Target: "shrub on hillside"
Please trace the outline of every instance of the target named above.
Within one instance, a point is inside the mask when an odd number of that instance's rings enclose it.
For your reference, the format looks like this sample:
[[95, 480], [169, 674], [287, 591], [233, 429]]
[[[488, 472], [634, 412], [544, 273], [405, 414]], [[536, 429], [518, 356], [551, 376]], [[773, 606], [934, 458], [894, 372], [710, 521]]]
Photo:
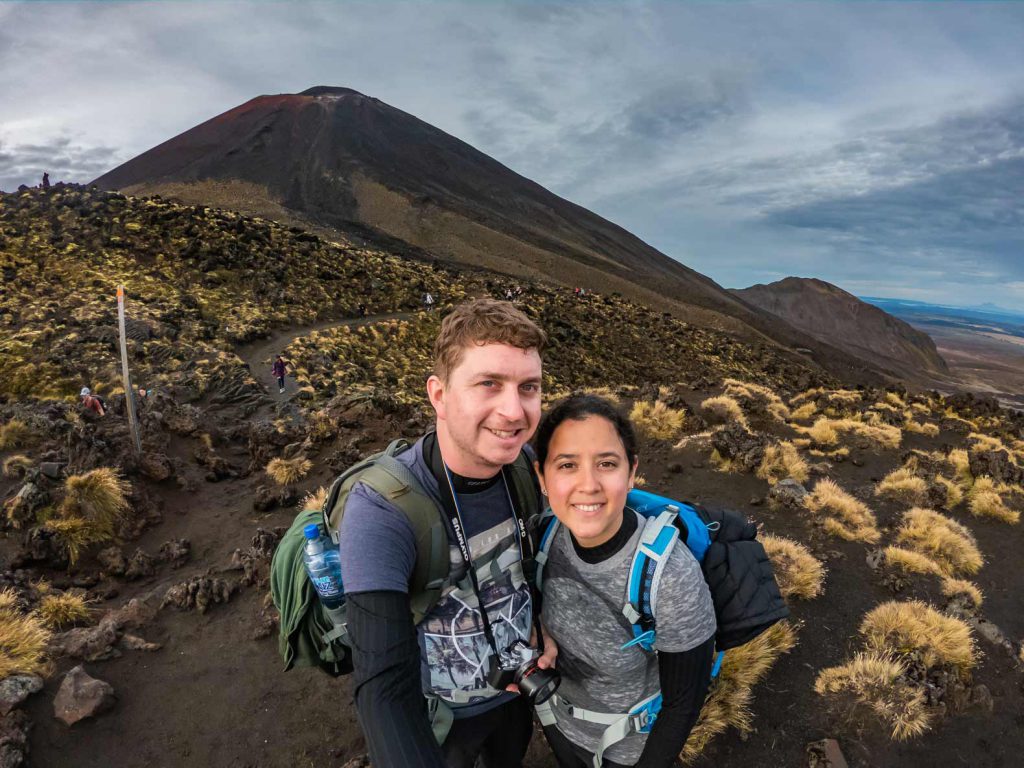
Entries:
[[312, 462], [304, 457], [299, 456], [292, 459], [274, 458], [268, 464], [265, 471], [277, 484], [284, 486], [292, 484], [306, 476], [312, 467]]
[[824, 516], [822, 526], [828, 532], [846, 540], [876, 543], [880, 537], [875, 516], [867, 506], [845, 491], [829, 478], [819, 480], [812, 491], [804, 499], [804, 505], [810, 512]]
[[655, 439], [669, 440], [677, 438], [685, 423], [685, 415], [684, 411], [668, 407], [664, 402], [658, 400], [654, 402], [644, 401], [636, 402], [631, 410], [630, 417], [639, 431]]
[[791, 442], [782, 441], [766, 447], [764, 457], [756, 472], [756, 476], [772, 485], [786, 478], [791, 478], [801, 483], [806, 482], [809, 477], [809, 469], [806, 462], [800, 455], [796, 448]]
[[114, 534], [118, 524], [124, 520], [130, 508], [127, 497], [131, 490], [131, 486], [126, 480], [122, 479], [117, 471], [108, 467], [102, 467], [84, 473], [68, 477], [65, 482], [65, 495], [60, 507], [60, 516], [66, 519], [78, 518], [86, 520], [95, 533], [109, 537]]
[[808, 548], [790, 539], [771, 535], [764, 535], [759, 538], [771, 562], [782, 596], [787, 599], [792, 597], [807, 600], [811, 599], [821, 594], [826, 571], [822, 562], [813, 556]]
[[52, 634], [45, 626], [39, 617], [22, 613], [18, 606], [18, 596], [12, 589], [4, 587], [0, 592], [0, 681], [15, 673], [34, 674], [43, 674], [46, 669], [46, 652]]

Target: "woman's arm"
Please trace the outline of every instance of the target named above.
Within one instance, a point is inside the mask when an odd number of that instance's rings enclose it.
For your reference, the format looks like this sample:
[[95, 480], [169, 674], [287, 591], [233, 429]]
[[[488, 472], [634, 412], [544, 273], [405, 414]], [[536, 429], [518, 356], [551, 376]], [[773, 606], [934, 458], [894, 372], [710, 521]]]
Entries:
[[666, 768], [673, 765], [698, 718], [710, 684], [710, 672], [714, 655], [714, 636], [687, 652], [658, 652], [659, 675], [663, 703], [636, 768]]

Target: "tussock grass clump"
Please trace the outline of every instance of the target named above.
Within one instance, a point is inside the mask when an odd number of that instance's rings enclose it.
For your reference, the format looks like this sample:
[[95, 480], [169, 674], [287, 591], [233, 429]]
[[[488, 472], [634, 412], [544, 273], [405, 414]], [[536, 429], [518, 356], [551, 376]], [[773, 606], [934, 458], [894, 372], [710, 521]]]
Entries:
[[927, 484], [925, 480], [916, 476], [909, 467], [905, 466], [892, 471], [879, 482], [874, 491], [874, 495], [888, 497], [909, 503], [918, 503], [922, 501], [927, 491]]
[[754, 685], [765, 677], [780, 655], [792, 649], [796, 643], [796, 631], [788, 621], [780, 621], [750, 642], [725, 653], [719, 675], [714, 681], [697, 721], [680, 755], [683, 762], [690, 763], [701, 754], [713, 738], [733, 726], [742, 734], [751, 731], [751, 715], [749, 707]]
[[[839, 459], [844, 459], [849, 456], [850, 452], [848, 447], [842, 446], [838, 448], [830, 451], [811, 448], [807, 452], [813, 456], [834, 460]], [[796, 440], [792, 442], [799, 446], [802, 441]], [[810, 441], [806, 441], [806, 445], [810, 446]]]
[[888, 565], [907, 573], [916, 573], [930, 575], [942, 576], [944, 572], [940, 565], [929, 557], [916, 551], [895, 546], [887, 546], [884, 551], [885, 560]]
[[823, 526], [826, 531], [846, 540], [876, 543], [880, 537], [875, 516], [867, 506], [845, 491], [829, 478], [823, 478], [817, 482], [812, 492], [804, 498], [804, 505], [811, 513], [824, 515]]
[[968, 508], [975, 517], [990, 517], [1011, 524], [1019, 524], [1020, 512], [1007, 507], [1000, 494], [1003, 489], [993, 481], [991, 477], [984, 476], [975, 480], [968, 494]]
[[67, 625], [86, 620], [90, 617], [88, 602], [82, 595], [66, 592], [59, 594], [47, 594], [43, 596], [36, 608], [36, 612], [44, 624], [54, 629], [60, 629]]
[[968, 434], [968, 440], [972, 442], [969, 451], [984, 451], [1005, 452], [1009, 455], [1011, 463], [1017, 464], [1017, 458], [1014, 451], [1003, 443], [1001, 439], [995, 436], [975, 432]]
[[70, 564], [74, 565], [78, 560], [83, 550], [94, 544], [102, 543], [111, 539], [110, 535], [97, 529], [90, 521], [77, 517], [48, 519], [44, 527], [54, 532], [59, 540], [66, 548]]
[[937, 436], [940, 430], [938, 426], [927, 422], [916, 422], [911, 418], [907, 418], [903, 425], [903, 429], [907, 432], [922, 434], [926, 436], [933, 437]]
[[859, 630], [869, 649], [885, 653], [918, 653], [925, 667], [929, 668], [945, 665], [968, 671], [977, 664], [977, 651], [969, 626], [963, 621], [942, 614], [922, 601], [891, 601], [878, 606], [866, 615]]
[[978, 573], [984, 562], [983, 557], [971, 532], [960, 523], [931, 510], [916, 507], [904, 513], [903, 524], [897, 533], [897, 541], [930, 558], [938, 564], [945, 575]]
[[117, 525], [126, 517], [130, 507], [127, 497], [131, 490], [131, 485], [118, 474], [117, 470], [107, 467], [101, 467], [82, 474], [69, 476], [65, 482], [65, 496], [60, 507], [60, 515], [66, 519], [80, 518], [88, 522], [93, 531], [108, 537], [113, 536]]
[[803, 432], [812, 440], [814, 444], [821, 446], [827, 446], [837, 444], [839, 437], [839, 432], [833, 427], [834, 422], [826, 417], [819, 417], [810, 428], [803, 428], [799, 430]]
[[822, 562], [813, 556], [808, 548], [790, 539], [771, 535], [763, 535], [760, 540], [772, 564], [782, 596], [787, 599], [791, 597], [808, 600], [822, 594], [826, 570]]
[[945, 490], [945, 500], [942, 505], [945, 509], [950, 510], [959, 504], [963, 500], [964, 493], [960, 486], [955, 482], [941, 475], [937, 475], [934, 479], [936, 483], [943, 486]]
[[733, 459], [724, 457], [716, 448], [711, 451], [709, 458], [709, 460], [716, 470], [725, 473], [736, 471]]
[[775, 392], [769, 388], [755, 383], [744, 382], [729, 378], [724, 381], [726, 395], [746, 401], [761, 404], [772, 418], [780, 422], [785, 422], [790, 416], [789, 409]]
[[960, 448], [952, 449], [947, 455], [946, 459], [955, 474], [955, 479], [965, 490], [969, 490], [973, 484], [974, 479], [970, 469], [970, 464], [968, 452], [965, 449]]
[[39, 617], [29, 614], [23, 614], [18, 607], [17, 594], [9, 588], [0, 589], [0, 680], [14, 673], [42, 674], [46, 667], [46, 650], [52, 635]]
[[817, 413], [817, 405], [813, 402], [806, 402], [790, 412], [790, 419], [794, 421], [810, 419]]
[[266, 474], [279, 485], [284, 486], [297, 482], [307, 475], [312, 467], [312, 463], [309, 459], [300, 456], [292, 459], [275, 458], [270, 461], [265, 469]]
[[721, 422], [735, 421], [741, 424], [745, 429], [749, 427], [747, 420], [738, 402], [727, 394], [706, 399], [701, 404], [701, 409], [708, 415]]
[[641, 432], [655, 439], [669, 440], [676, 438], [683, 428], [686, 419], [684, 411], [671, 408], [662, 401], [658, 400], [654, 402], [641, 401], [634, 404], [630, 414], [630, 418]]
[[963, 579], [953, 578], [944, 578], [942, 582], [942, 591], [944, 595], [951, 598], [955, 596], [962, 595], [967, 596], [976, 610], [983, 605], [983, 595], [980, 589], [976, 585], [969, 581]]
[[846, 664], [822, 670], [817, 677], [814, 688], [819, 695], [846, 693], [852, 694], [856, 705], [866, 707], [881, 719], [891, 731], [893, 740], [903, 740], [920, 735], [929, 729], [931, 715], [927, 708], [924, 691], [908, 683], [906, 678], [907, 668], [903, 662], [883, 652], [859, 652]]
[[33, 463], [27, 456], [20, 454], [15, 454], [4, 459], [2, 463], [2, 471], [5, 476], [15, 477], [19, 477], [23, 475], [27, 469], [31, 467]]
[[23, 421], [16, 418], [12, 418], [6, 423], [0, 426], [0, 450], [8, 450], [25, 446], [31, 443], [34, 439], [34, 434], [27, 424]]
[[809, 436], [816, 445], [823, 446], [833, 445], [839, 441], [840, 434], [849, 433], [888, 449], [897, 449], [902, 441], [902, 432], [899, 428], [882, 423], [870, 424], [851, 418], [831, 418], [824, 416], [816, 420], [810, 428], [793, 425], [795, 429]]
[[892, 406], [902, 409], [906, 407], [906, 404], [902, 396], [895, 392], [886, 392], [885, 395], [886, 402]]
[[[589, 387], [582, 390], [585, 394], [591, 394], [616, 404], [620, 404], [620, 396], [613, 388], [606, 386], [601, 387]], [[664, 386], [659, 389], [659, 396], [662, 390], [666, 389]]]
[[300, 505], [302, 510], [318, 510], [322, 508], [326, 501], [329, 492], [329, 488], [325, 486], [320, 486], [316, 491], [307, 493], [303, 498]]
[[809, 477], [809, 469], [806, 462], [800, 455], [796, 447], [791, 442], [784, 441], [766, 447], [764, 458], [756, 471], [756, 476], [772, 485], [785, 478], [790, 477], [801, 483], [806, 482]]

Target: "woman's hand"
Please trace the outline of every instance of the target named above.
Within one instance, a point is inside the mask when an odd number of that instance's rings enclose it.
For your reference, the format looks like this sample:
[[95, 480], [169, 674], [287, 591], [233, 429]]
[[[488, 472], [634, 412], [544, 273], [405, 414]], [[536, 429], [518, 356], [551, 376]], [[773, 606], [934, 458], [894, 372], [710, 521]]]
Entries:
[[[537, 660], [538, 667], [542, 669], [549, 669], [555, 667], [557, 658], [558, 650], [557, 644], [550, 635], [541, 622], [541, 629], [544, 641], [544, 652]], [[536, 626], [531, 632], [530, 646], [536, 648], [537, 646], [537, 639]], [[515, 684], [509, 684], [505, 690], [514, 693], [519, 693], [519, 687]]]

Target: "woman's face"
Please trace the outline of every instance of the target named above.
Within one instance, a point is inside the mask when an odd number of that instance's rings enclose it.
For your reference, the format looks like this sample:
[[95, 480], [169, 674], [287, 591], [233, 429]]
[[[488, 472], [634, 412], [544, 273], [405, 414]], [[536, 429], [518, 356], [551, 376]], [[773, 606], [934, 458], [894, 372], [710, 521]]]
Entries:
[[591, 415], [583, 420], [568, 419], [560, 424], [553, 433], [540, 481], [553, 511], [563, 525], [567, 527], [582, 547], [595, 547], [611, 539], [620, 527], [627, 494], [634, 481], [636, 465], [630, 466], [623, 443], [611, 422], [602, 416]]

